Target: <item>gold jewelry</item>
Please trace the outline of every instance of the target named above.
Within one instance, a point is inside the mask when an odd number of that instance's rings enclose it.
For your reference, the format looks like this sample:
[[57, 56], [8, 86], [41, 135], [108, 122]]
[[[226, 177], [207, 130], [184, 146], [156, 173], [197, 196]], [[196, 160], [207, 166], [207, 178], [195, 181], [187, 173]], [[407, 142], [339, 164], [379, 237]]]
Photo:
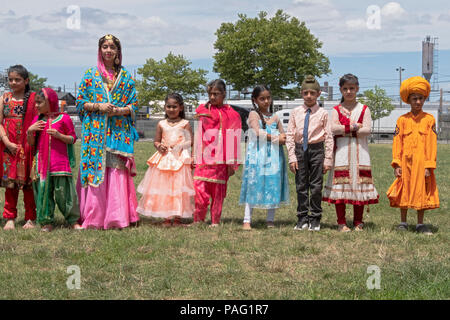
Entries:
[[109, 34], [108, 34], [104, 36], [105, 40], [113, 40], [113, 35]]
[[120, 63], [120, 59], [118, 58], [116, 58], [115, 61], [114, 61], [116, 65], [119, 65]]

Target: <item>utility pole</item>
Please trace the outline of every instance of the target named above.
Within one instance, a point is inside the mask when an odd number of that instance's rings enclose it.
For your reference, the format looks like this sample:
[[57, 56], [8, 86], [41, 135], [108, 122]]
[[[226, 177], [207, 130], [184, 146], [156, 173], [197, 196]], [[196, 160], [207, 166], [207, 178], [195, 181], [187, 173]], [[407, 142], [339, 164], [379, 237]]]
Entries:
[[[402, 80], [402, 71], [405, 71], [405, 69], [401, 67], [397, 68], [396, 67], [396, 71], [400, 72], [399, 73], [400, 82], [400, 86], [401, 88]], [[402, 108], [402, 100], [400, 96], [400, 108]]]

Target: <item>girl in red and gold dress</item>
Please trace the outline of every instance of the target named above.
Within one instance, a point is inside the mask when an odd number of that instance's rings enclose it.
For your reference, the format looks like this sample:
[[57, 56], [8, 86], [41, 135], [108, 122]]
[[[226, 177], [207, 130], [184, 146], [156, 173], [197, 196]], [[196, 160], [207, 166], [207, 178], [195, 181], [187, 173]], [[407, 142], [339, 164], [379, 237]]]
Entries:
[[1, 186], [6, 188], [5, 195], [5, 203], [3, 217], [7, 220], [4, 230], [15, 229], [15, 220], [17, 217], [17, 203], [20, 189], [22, 189], [24, 194], [25, 218], [26, 222], [23, 227], [26, 229], [33, 228], [36, 217], [36, 210], [33, 192], [31, 185], [30, 172], [32, 165], [32, 150], [27, 141], [26, 132], [37, 112], [35, 106], [34, 98], [35, 94], [30, 91], [28, 71], [22, 65], [17, 65], [9, 68], [8, 73], [9, 86], [12, 91], [4, 94], [0, 99], [0, 172]]

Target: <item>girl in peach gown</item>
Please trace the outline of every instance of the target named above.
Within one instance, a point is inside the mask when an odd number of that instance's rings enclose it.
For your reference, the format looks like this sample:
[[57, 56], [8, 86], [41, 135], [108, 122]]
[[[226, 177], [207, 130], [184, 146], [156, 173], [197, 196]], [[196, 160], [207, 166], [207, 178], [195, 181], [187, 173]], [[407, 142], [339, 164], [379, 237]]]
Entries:
[[142, 196], [138, 205], [137, 212], [143, 215], [165, 219], [163, 226], [177, 225], [181, 224], [180, 219], [192, 217], [194, 209], [194, 189], [191, 166], [192, 162], [192, 130], [190, 124], [185, 118], [183, 98], [179, 94], [173, 93], [167, 96], [165, 100], [165, 119], [158, 122], [154, 144], [157, 151], [147, 162], [149, 167], [137, 190]]

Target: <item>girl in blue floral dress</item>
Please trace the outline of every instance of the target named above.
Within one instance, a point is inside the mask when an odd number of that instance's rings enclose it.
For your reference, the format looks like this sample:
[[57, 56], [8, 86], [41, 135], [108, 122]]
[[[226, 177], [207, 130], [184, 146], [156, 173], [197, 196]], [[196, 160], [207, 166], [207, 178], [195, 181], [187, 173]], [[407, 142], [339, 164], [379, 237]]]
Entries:
[[252, 93], [252, 102], [255, 110], [250, 112], [248, 122], [249, 126], [248, 137], [248, 143], [241, 188], [240, 203], [245, 205], [245, 214], [243, 226], [243, 230], [251, 230], [251, 217], [253, 208], [268, 209], [267, 224], [269, 228], [274, 226], [273, 222], [276, 208], [279, 208], [280, 204], [289, 202], [289, 193], [288, 180], [285, 157], [282, 145], [285, 145], [286, 137], [282, 125], [277, 115], [273, 115], [270, 111], [272, 108], [272, 99], [270, 90], [265, 85], [260, 85], [255, 87]]

